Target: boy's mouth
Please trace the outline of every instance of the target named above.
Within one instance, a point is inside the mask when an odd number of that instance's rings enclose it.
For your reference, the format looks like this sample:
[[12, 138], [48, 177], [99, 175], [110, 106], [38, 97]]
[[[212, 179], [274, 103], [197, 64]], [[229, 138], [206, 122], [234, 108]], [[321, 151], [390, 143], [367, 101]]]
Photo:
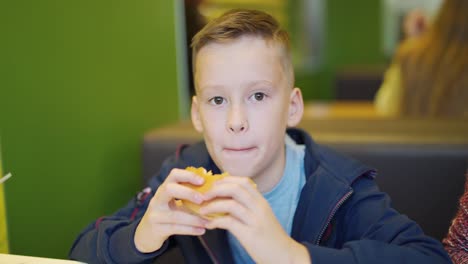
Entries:
[[249, 147], [235, 148], [230, 148], [226, 147], [225, 149], [224, 147], [224, 151], [231, 153], [244, 153], [249, 152], [257, 148], [253, 147]]

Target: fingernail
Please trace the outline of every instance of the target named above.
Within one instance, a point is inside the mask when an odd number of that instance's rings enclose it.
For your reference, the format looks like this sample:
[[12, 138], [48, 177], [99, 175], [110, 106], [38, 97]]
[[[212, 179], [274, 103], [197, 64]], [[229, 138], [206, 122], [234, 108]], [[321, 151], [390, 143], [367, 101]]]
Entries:
[[205, 213], [206, 209], [203, 208], [206, 208], [202, 206], [201, 208], [200, 206], [199, 212], [201, 215], [205, 215]]
[[203, 202], [203, 197], [201, 195], [197, 194], [197, 196], [196, 194], [194, 198], [195, 200], [198, 204], [199, 204]]
[[205, 228], [208, 229], [213, 229], [213, 227], [210, 221], [209, 223], [205, 224]]
[[204, 179], [200, 177], [197, 177], [196, 182], [196, 183], [201, 184], [204, 182]]

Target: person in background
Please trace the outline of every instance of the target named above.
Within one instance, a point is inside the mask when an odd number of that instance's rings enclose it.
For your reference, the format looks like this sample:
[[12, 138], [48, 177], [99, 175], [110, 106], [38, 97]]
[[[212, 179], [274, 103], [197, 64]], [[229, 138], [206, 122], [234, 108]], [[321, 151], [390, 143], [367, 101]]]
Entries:
[[404, 40], [397, 50], [391, 65], [384, 77], [384, 81], [376, 95], [375, 106], [378, 113], [387, 116], [440, 117], [468, 117], [468, 0], [445, 0], [434, 22], [424, 30], [424, 19], [416, 13], [406, 21], [405, 29], [411, 35]]
[[451, 258], [454, 264], [468, 264], [468, 171], [466, 175], [465, 185], [465, 189], [464, 193], [460, 199], [458, 212], [453, 220], [448, 232], [447, 237], [443, 241], [444, 246], [446, 250]]
[[423, 11], [419, 9], [415, 9], [407, 13], [403, 22], [403, 38], [406, 39], [412, 38], [414, 37], [418, 37], [427, 29], [428, 25], [428, 20], [427, 16]]

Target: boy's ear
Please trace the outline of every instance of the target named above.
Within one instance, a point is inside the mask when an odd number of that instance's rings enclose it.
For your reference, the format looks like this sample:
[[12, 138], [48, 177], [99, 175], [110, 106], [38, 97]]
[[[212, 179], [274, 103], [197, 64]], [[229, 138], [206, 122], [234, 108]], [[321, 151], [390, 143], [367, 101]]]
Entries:
[[304, 105], [301, 91], [300, 89], [296, 87], [291, 92], [289, 102], [289, 110], [287, 124], [289, 127], [293, 127], [297, 125], [298, 125], [302, 118], [304, 109]]
[[191, 117], [192, 123], [195, 129], [200, 133], [204, 132], [203, 131], [202, 120], [201, 122], [199, 110], [197, 97], [195, 96], [192, 97], [191, 113]]

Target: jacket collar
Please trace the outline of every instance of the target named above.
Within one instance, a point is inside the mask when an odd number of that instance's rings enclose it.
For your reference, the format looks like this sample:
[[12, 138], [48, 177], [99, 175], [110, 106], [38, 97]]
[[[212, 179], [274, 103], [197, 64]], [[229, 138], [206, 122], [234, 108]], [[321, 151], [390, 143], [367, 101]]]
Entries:
[[360, 177], [367, 176], [374, 177], [374, 170], [353, 159], [341, 155], [326, 147], [316, 144], [308, 134], [299, 129], [288, 129], [288, 133], [297, 143], [306, 145], [306, 150], [304, 163], [305, 167], [306, 183], [301, 192], [300, 200], [295, 213], [292, 232], [292, 237], [298, 241], [307, 241], [318, 244], [321, 236], [334, 215], [341, 205], [353, 192], [352, 183]]
[[210, 251], [208, 254], [212, 254], [211, 258], [214, 258], [213, 262], [218, 263], [234, 264], [234, 261], [230, 247], [227, 237], [227, 231], [220, 229], [213, 230], [207, 230], [204, 235], [201, 236], [200, 239], [202, 242], [202, 244], [205, 243], [204, 247], [206, 247], [205, 250]]

